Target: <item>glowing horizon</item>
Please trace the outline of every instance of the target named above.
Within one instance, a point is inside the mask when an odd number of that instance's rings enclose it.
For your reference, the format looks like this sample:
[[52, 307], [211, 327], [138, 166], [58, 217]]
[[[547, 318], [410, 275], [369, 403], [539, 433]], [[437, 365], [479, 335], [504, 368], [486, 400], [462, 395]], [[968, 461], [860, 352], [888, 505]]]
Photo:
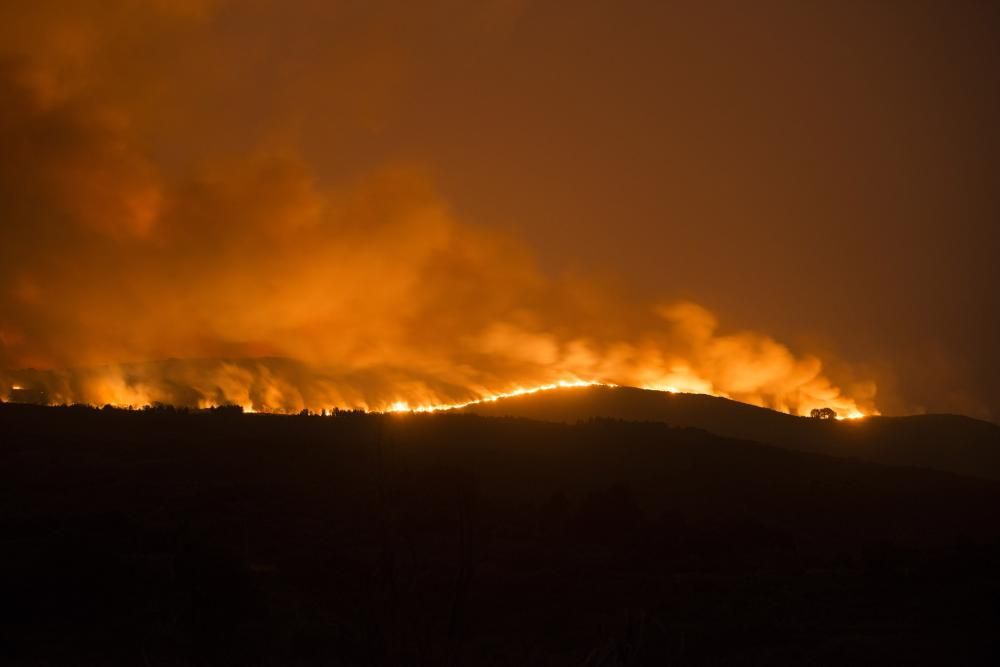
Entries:
[[[705, 395], [721, 398], [731, 398], [722, 394], [715, 393], [683, 390], [674, 385], [654, 384], [643, 386], [622, 385], [594, 380], [564, 379], [556, 382], [526, 387], [519, 387], [512, 390], [489, 393], [483, 396], [465, 401], [446, 403], [411, 403], [405, 400], [395, 400], [382, 407], [336, 405], [322, 408], [312, 414], [333, 414], [338, 410], [352, 410], [359, 409], [369, 414], [423, 414], [457, 410], [476, 405], [495, 402], [506, 399], [569, 388], [600, 387], [624, 387], [671, 394]], [[263, 408], [259, 408], [251, 403], [218, 403], [207, 401], [199, 401], [197, 409], [207, 410], [232, 405], [240, 407], [245, 414], [289, 414], [288, 411]], [[866, 414], [855, 407], [845, 414], [837, 414], [835, 420], [854, 420], [880, 414], [876, 411]], [[137, 403], [108, 402], [103, 404], [122, 409], [142, 409], [152, 407], [153, 402]], [[806, 416], [763, 406], [757, 406], [795, 416]], [[10, 390], [15, 391], [25, 390], [23, 385], [11, 385]], [[46, 405], [68, 405], [50, 402]]]
[[[596, 381], [562, 380], [558, 382], [526, 388], [520, 388], [507, 392], [498, 393], [460, 403], [422, 405], [410, 406], [406, 401], [396, 401], [385, 409], [367, 411], [372, 413], [383, 414], [410, 413], [419, 414], [460, 409], [474, 405], [495, 402], [499, 400], [567, 388], [586, 387], [620, 387], [624, 385]], [[673, 394], [705, 395], [721, 398], [729, 398], [717, 394], [683, 391], [672, 385], [664, 386], [651, 385], [631, 388]], [[870, 415], [855, 409], [845, 415], [837, 414], [835, 420], [855, 420], [879, 414], [876, 412]], [[793, 416], [806, 416], [784, 412]]]

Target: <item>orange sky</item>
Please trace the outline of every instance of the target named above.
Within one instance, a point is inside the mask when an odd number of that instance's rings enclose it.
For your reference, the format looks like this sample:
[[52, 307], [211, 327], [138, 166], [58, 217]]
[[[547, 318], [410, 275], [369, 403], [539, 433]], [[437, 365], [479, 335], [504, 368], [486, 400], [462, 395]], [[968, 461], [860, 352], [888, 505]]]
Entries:
[[[276, 386], [290, 409], [309, 396], [368, 402], [402, 398], [456, 400], [565, 377], [651, 384], [682, 367], [720, 393], [792, 409], [832, 395], [886, 411], [956, 411], [997, 419], [1000, 409], [997, 303], [998, 131], [1000, 92], [996, 11], [986, 3], [734, 3], [439, 1], [425, 3], [227, 0], [42, 2], [0, 8], [0, 138], [0, 367], [81, 367], [176, 358], [288, 357], [320, 371], [187, 369], [180, 376], [128, 378], [160, 396], [220, 395], [222, 384]], [[703, 304], [678, 312], [676, 302]]]

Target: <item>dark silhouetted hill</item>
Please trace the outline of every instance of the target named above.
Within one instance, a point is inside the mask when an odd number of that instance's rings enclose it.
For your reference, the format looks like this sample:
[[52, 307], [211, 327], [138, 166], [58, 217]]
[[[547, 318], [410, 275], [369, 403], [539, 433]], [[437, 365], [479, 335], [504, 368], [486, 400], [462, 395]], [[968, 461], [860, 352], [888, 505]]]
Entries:
[[245, 415], [234, 409], [194, 414], [168, 408], [130, 411], [0, 405], [0, 665], [441, 665], [996, 664], [1000, 603], [996, 566], [1000, 559], [1000, 482], [793, 451], [662, 424], [597, 420], [571, 424], [457, 414], [296, 416]]
[[955, 415], [921, 415], [902, 417], [868, 417], [861, 420], [821, 420], [794, 416], [722, 398], [695, 394], [676, 394], [625, 387], [596, 387], [567, 388], [514, 397], [467, 407], [462, 411], [487, 416], [515, 416], [547, 421], [572, 422], [598, 417], [637, 421], [655, 421], [677, 426], [699, 428], [726, 437], [746, 439], [791, 449], [890, 464], [924, 467], [1000, 480], [1000, 427], [991, 423]]

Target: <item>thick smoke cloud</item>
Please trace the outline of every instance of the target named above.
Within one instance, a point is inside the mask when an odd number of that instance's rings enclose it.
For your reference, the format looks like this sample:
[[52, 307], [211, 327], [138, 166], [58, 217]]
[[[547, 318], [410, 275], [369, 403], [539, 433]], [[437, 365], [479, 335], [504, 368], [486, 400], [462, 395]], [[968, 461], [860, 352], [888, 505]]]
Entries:
[[[722, 331], [714, 315], [694, 304], [644, 303], [587, 278], [551, 277], [539, 269], [528, 248], [508, 234], [458, 219], [423, 165], [402, 160], [345, 166], [337, 178], [320, 177], [299, 144], [286, 136], [294, 124], [278, 111], [267, 129], [257, 127], [262, 111], [230, 109], [230, 121], [255, 142], [212, 142], [199, 127], [167, 129], [169, 111], [149, 104], [141, 89], [161, 100], [213, 84], [212, 72], [194, 80], [186, 58], [174, 67], [163, 44], [205, 50], [207, 35], [219, 40], [206, 64], [226, 64], [235, 56], [211, 24], [227, 6], [208, 2], [115, 3], [67, 7], [45, 2], [27, 14], [9, 8], [0, 70], [0, 303], [0, 362], [2, 386], [41, 386], [53, 402], [208, 405], [236, 403], [260, 410], [345, 407], [381, 409], [401, 400], [413, 405], [459, 402], [510, 390], [570, 379], [716, 393], [797, 413], [828, 404], [841, 411], [874, 410], [875, 384], [845, 375], [834, 383], [817, 357], [797, 354], [764, 334]], [[377, 122], [385, 92], [398, 73], [391, 54], [377, 57], [362, 48], [360, 55], [331, 76], [334, 86], [373, 77], [359, 93], [352, 123]], [[471, 29], [491, 35], [517, 16], [518, 6], [499, 2], [487, 12], [467, 17]], [[306, 108], [326, 91], [291, 86], [297, 107]], [[179, 122], [198, 112], [190, 99], [177, 102]], [[123, 66], [119, 52], [139, 43], [148, 46]]]

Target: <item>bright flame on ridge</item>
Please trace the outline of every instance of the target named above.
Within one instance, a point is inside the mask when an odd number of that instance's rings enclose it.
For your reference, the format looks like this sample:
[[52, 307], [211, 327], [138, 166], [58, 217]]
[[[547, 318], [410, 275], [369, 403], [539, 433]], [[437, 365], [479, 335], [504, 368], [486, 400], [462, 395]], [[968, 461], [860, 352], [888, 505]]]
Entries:
[[[393, 402], [385, 410], [370, 410], [375, 413], [429, 413], [460, 409], [474, 405], [492, 402], [503, 399], [549, 391], [561, 388], [599, 386], [616, 388], [616, 384], [597, 381], [568, 380], [562, 380], [555, 383], [545, 384], [527, 388], [521, 387], [508, 392], [501, 392], [465, 402], [459, 403], [447, 403], [412, 406], [407, 402], [402, 400]], [[698, 391], [686, 392], [674, 385], [651, 384], [640, 387], [645, 390], [658, 391], [672, 394], [685, 393], [703, 393]], [[837, 415], [836, 420], [857, 420], [868, 416], [855, 408], [845, 415]], [[710, 395], [724, 397], [718, 393], [706, 392]]]
[[[573, 379], [526, 387], [522, 386], [510, 391], [490, 393], [464, 402], [413, 404], [406, 400], [398, 399], [383, 407], [367, 405], [358, 406], [365, 412], [377, 414], [404, 413], [430, 413], [461, 409], [469, 406], [493, 402], [503, 399], [527, 395], [564, 388], [577, 388], [598, 386], [607, 387], [622, 386], [611, 382]], [[734, 398], [719, 391], [708, 382], [696, 377], [687, 377], [675, 372], [660, 380], [644, 383], [637, 388], [673, 394], [701, 394], [724, 398]], [[111, 390], [106, 399], [99, 403], [119, 407], [138, 408], [149, 407], [154, 403], [143, 387], [128, 386], [120, 379], [109, 384]], [[237, 405], [246, 413], [288, 413], [288, 410], [272, 409], [257, 404], [244, 398], [227, 403], [208, 400], [199, 400], [196, 407], [201, 410], [212, 409], [225, 405]], [[838, 421], [862, 419], [868, 415], [852, 405], [849, 410], [835, 417]], [[312, 414], [334, 414], [339, 406], [334, 406]], [[12, 391], [23, 390], [23, 384], [10, 385]], [[770, 407], [757, 402], [742, 400], [748, 404]], [[777, 411], [789, 414], [796, 414], [786, 409]], [[815, 407], [825, 407], [821, 404]]]
[[386, 410], [374, 412], [396, 413], [401, 412], [426, 413], [458, 409], [473, 405], [496, 401], [502, 399], [548, 391], [560, 388], [598, 386], [613, 387], [617, 385], [595, 381], [562, 380], [558, 382], [527, 388], [518, 388], [509, 392], [500, 392], [462, 403], [442, 404], [436, 404], [411, 407], [404, 401], [393, 402]]

